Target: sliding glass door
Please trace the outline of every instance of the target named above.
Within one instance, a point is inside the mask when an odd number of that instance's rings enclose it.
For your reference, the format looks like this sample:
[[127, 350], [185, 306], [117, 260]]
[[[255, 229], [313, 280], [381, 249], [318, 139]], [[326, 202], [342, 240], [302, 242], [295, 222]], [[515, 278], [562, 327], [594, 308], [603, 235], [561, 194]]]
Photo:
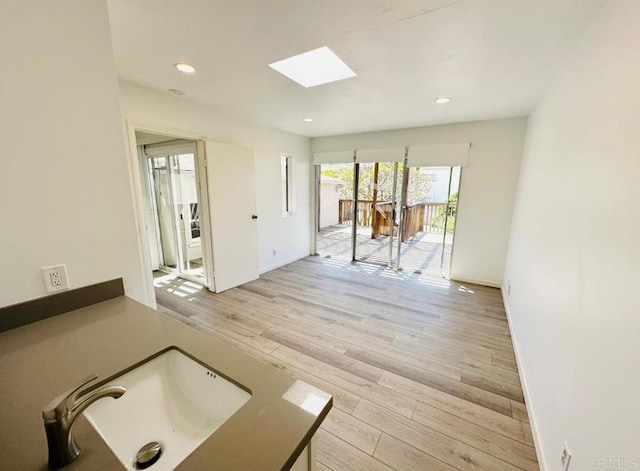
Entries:
[[159, 155], [158, 149], [154, 150], [153, 155], [146, 158], [151, 197], [155, 218], [159, 264], [161, 269], [178, 274], [183, 277], [206, 285], [206, 275], [202, 250], [203, 246], [202, 241], [197, 169], [195, 153], [195, 145], [190, 144], [185, 147], [168, 152], [164, 155]]
[[460, 179], [461, 167], [416, 166], [407, 161], [406, 154], [402, 148], [402, 153], [385, 150], [380, 157], [389, 156], [390, 160], [377, 160], [374, 151], [357, 153], [353, 163], [321, 164], [316, 166], [317, 184], [317, 216], [316, 253], [321, 256], [347, 262], [356, 261], [388, 266], [407, 272], [447, 278], [450, 272]]

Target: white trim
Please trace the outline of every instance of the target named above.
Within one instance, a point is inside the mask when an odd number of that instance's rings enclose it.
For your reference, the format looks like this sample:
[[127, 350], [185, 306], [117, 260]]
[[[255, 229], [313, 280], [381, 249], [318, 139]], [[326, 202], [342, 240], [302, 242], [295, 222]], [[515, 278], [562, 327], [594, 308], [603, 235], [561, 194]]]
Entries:
[[513, 346], [519, 375], [526, 405], [535, 448], [540, 469], [540, 471], [547, 471], [545, 455], [542, 446], [542, 442], [539, 434], [535, 416], [532, 410], [531, 394], [527, 382], [526, 376], [523, 369], [521, 358], [516, 337], [512, 325], [510, 310], [505, 289], [501, 285], [501, 293]]
[[311, 202], [310, 209], [311, 207], [310, 216], [311, 229], [310, 238], [310, 251], [309, 255], [313, 255], [316, 254], [317, 246], [318, 218], [318, 188], [320, 177], [321, 165], [310, 164], [311, 174]]
[[157, 157], [162, 157], [170, 155], [174, 155], [185, 154], [193, 152], [195, 153], [195, 142], [192, 140], [186, 140], [178, 139], [171, 141], [153, 144], [147, 144], [142, 146], [144, 150], [144, 154], [146, 158]]
[[[150, 250], [150, 259], [152, 263], [152, 270], [159, 270], [161, 258], [159, 252], [159, 248], [161, 244], [159, 232], [157, 228], [159, 228], [158, 215], [156, 208], [157, 202], [150, 192], [149, 180], [149, 175], [147, 167], [148, 161], [144, 156], [143, 145], [137, 145], [139, 170], [142, 176], [146, 181], [141, 186], [143, 193], [143, 206], [144, 222], [147, 232], [148, 241]], [[147, 213], [146, 200], [151, 204], [151, 221]], [[153, 231], [153, 237], [151, 237], [150, 231]]]
[[297, 256], [292, 258], [285, 261], [279, 262], [275, 264], [269, 266], [265, 268], [260, 270], [259, 273], [261, 275], [268, 272], [284, 266], [294, 262], [300, 260], [309, 256], [310, 255], [303, 255], [301, 256]]
[[202, 233], [200, 238], [203, 254], [203, 258], [206, 257], [207, 263], [204, 264], [206, 271], [206, 275], [209, 291], [215, 292], [215, 264], [213, 252], [213, 231], [210, 219], [210, 204], [209, 191], [206, 149], [204, 144], [204, 140], [196, 140], [197, 170], [196, 174], [198, 187], [199, 202], [201, 207], [200, 216], [202, 222], [201, 229], [205, 236], [203, 244], [202, 241]]
[[144, 297], [141, 301], [148, 306], [156, 310], [157, 308], [152, 270], [152, 265], [146, 229], [146, 225], [144, 216], [144, 197], [141, 186], [142, 180], [138, 159], [139, 157], [135, 133], [136, 129], [131, 122], [126, 121], [127, 153], [127, 160], [134, 216], [139, 253], [139, 261], [142, 273], [141, 273], [144, 290]]
[[321, 152], [313, 152], [313, 165], [330, 164], [347, 164], [354, 163], [355, 159], [354, 150], [345, 150], [341, 151]]
[[280, 158], [281, 175], [282, 173], [282, 160], [283, 158], [287, 159], [287, 172], [286, 176], [287, 182], [287, 189], [288, 209], [282, 208], [282, 217], [290, 217], [296, 215], [295, 192], [295, 157], [291, 154], [285, 153], [281, 153]]
[[450, 275], [449, 280], [454, 281], [466, 283], [470, 283], [478, 285], [496, 288], [501, 288], [501, 283], [493, 281], [478, 279], [469, 278], [461, 277]]
[[186, 130], [176, 128], [172, 128], [160, 125], [157, 125], [150, 123], [127, 119], [127, 124], [133, 126], [134, 130], [154, 134], [159, 134], [178, 139], [203, 140], [207, 140], [206, 136]]
[[[452, 238], [450, 260], [448, 277], [451, 279], [451, 274], [455, 265], [455, 257], [454, 259], [455, 252], [457, 232], [457, 225], [460, 212], [460, 205], [462, 186], [463, 181], [464, 167], [460, 167], [460, 171], [458, 181], [458, 193], [456, 205], [456, 211]], [[450, 167], [451, 173], [455, 167]], [[451, 195], [450, 190], [448, 197], [452, 196]], [[442, 272], [442, 266], [441, 269]]]

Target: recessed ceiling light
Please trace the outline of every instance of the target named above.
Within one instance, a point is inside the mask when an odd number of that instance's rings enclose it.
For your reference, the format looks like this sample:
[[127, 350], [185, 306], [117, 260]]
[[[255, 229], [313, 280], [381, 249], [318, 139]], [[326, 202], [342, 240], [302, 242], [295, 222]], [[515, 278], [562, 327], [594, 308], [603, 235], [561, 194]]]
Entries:
[[177, 63], [173, 65], [176, 69], [184, 73], [191, 74], [195, 72], [195, 67], [189, 64], [185, 63]]
[[308, 118], [304, 118], [303, 121], [307, 123], [311, 123], [313, 120], [313, 118], [307, 117]]
[[451, 101], [451, 97], [440, 97], [434, 100], [438, 104], [445, 104], [450, 102]]
[[178, 96], [182, 96], [185, 95], [185, 92], [182, 90], [172, 88], [168, 90], [169, 92]]
[[357, 76], [336, 54], [327, 47], [322, 47], [317, 49], [269, 64], [270, 67], [284, 75], [290, 79], [307, 88], [337, 81]]

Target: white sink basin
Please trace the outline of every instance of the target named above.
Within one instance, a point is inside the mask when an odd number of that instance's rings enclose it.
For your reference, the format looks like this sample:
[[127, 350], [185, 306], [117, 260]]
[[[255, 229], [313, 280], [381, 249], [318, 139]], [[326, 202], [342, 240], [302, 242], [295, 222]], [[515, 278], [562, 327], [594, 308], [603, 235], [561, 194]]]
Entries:
[[163, 450], [158, 461], [148, 468], [152, 471], [172, 470], [249, 400], [251, 394], [175, 349], [171, 349], [108, 383], [123, 385], [128, 391], [116, 401], [109, 398], [97, 401], [83, 413], [128, 470], [136, 470], [136, 455], [143, 446], [151, 442], [158, 442]]

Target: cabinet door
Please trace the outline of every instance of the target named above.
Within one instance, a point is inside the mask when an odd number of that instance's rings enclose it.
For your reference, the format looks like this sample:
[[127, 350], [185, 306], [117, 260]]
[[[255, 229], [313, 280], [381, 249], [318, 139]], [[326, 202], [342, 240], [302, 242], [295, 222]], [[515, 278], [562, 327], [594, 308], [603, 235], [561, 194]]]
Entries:
[[236, 145], [206, 141], [205, 148], [210, 209], [213, 253], [213, 264], [215, 292], [220, 292], [259, 278], [258, 257], [255, 173], [253, 149]]

